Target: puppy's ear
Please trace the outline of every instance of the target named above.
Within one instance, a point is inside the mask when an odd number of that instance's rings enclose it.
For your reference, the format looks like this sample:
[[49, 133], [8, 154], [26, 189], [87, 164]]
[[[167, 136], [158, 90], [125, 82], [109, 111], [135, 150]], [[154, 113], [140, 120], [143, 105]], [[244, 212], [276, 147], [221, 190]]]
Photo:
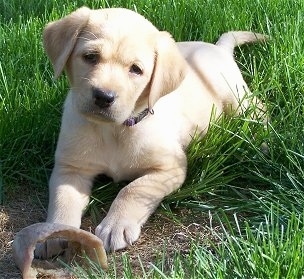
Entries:
[[43, 32], [43, 42], [45, 50], [53, 66], [55, 74], [56, 79], [62, 72], [70, 55], [71, 54], [77, 40], [79, 34], [83, 28], [87, 23], [89, 16], [90, 9], [86, 7], [83, 7], [78, 9], [74, 12], [67, 16], [57, 21], [52, 22], [48, 24], [45, 28]]
[[180, 84], [184, 78], [186, 74], [187, 68], [187, 63], [184, 58], [179, 51], [177, 47], [175, 42], [169, 33], [162, 31], [157, 39], [156, 46], [155, 63], [150, 86], [150, 90], [148, 102], [150, 112], [159, 98], [175, 90]]

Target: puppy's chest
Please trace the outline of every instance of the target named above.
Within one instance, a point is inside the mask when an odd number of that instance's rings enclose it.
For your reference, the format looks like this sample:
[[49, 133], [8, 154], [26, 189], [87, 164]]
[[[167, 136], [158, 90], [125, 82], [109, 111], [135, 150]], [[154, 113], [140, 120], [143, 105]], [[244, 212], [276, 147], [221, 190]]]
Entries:
[[131, 137], [128, 135], [120, 134], [122, 135], [111, 135], [103, 136], [96, 146], [95, 153], [99, 155], [94, 157], [100, 168], [103, 173], [108, 175], [116, 181], [124, 180], [133, 179], [140, 175], [143, 171], [149, 167], [148, 161], [144, 158], [148, 151], [147, 146], [135, 138]]

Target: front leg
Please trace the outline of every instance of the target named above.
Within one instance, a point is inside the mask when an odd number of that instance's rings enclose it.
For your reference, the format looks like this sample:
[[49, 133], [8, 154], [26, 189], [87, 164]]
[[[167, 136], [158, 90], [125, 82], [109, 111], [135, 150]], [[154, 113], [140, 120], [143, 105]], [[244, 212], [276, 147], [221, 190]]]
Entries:
[[85, 173], [80, 169], [75, 169], [71, 167], [55, 166], [50, 179], [49, 192], [49, 201], [47, 222], [69, 225], [79, 228], [81, 224], [81, 220], [82, 214], [89, 201], [93, 181], [95, 174], [89, 173]]
[[186, 160], [185, 157], [179, 165], [171, 165], [171, 168], [165, 167], [156, 169], [152, 169], [142, 176], [129, 184], [121, 190], [112, 204], [107, 215], [100, 224], [96, 228], [95, 234], [102, 239], [105, 249], [113, 251], [123, 248], [131, 244], [139, 238], [141, 227], [156, 208], [164, 197], [180, 187], [185, 178], [186, 172]]
[[[91, 192], [92, 182], [94, 175], [82, 172], [80, 169], [76, 169], [64, 166], [59, 167], [57, 163], [54, 168], [50, 179], [49, 188], [49, 204], [48, 209], [47, 222], [54, 223], [58, 223], [73, 226], [79, 228], [81, 224], [81, 220], [82, 214], [89, 201], [89, 199]], [[65, 248], [67, 248], [67, 241], [60, 239], [50, 239], [43, 243], [38, 243], [35, 250], [35, 257], [46, 259], [64, 252]]]

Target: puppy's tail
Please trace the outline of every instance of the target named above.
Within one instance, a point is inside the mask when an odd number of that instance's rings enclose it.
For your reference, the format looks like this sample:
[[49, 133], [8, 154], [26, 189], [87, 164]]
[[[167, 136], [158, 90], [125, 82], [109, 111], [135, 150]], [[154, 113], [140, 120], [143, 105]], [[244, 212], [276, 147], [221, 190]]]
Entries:
[[248, 31], [231, 31], [221, 35], [216, 44], [217, 45], [224, 48], [232, 54], [233, 54], [234, 48], [241, 45], [248, 43], [253, 43], [258, 41], [262, 41], [263, 42], [267, 40], [269, 36], [258, 33], [256, 33]]

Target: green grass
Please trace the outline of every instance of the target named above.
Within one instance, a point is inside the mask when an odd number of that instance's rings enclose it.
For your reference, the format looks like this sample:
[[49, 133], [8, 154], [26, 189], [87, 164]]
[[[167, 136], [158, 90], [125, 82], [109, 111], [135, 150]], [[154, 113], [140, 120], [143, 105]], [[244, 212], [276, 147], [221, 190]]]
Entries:
[[[217, 236], [221, 241], [206, 246], [194, 241], [190, 255], [175, 254], [172, 267], [165, 269], [162, 259], [148, 270], [143, 268], [146, 278], [299, 278], [304, 276], [303, 242], [304, 236], [303, 222], [304, 185], [304, 54], [303, 1], [265, 0], [251, 1], [247, 0], [231, 1], [216, 0], [126, 1], [62, 1], [42, 1], [0, 0], [0, 122], [0, 198], [5, 200], [5, 195], [13, 195], [25, 187], [45, 189], [53, 163], [53, 156], [60, 124], [62, 105], [68, 86], [64, 76], [54, 82], [51, 67], [42, 49], [41, 34], [43, 27], [48, 21], [59, 18], [85, 4], [91, 7], [122, 6], [136, 10], [147, 17], [158, 27], [172, 33], [176, 40], [202, 40], [214, 42], [219, 35], [228, 30], [252, 30], [270, 35], [269, 44], [244, 47], [236, 52], [236, 57], [245, 78], [254, 94], [260, 97], [267, 105], [271, 121], [265, 130], [262, 124], [248, 120], [248, 113], [231, 119], [225, 118], [213, 122], [207, 136], [201, 140], [194, 139], [188, 150], [189, 169], [187, 179], [183, 187], [163, 201], [163, 207], [172, 210], [177, 207], [187, 207], [208, 212], [218, 217], [218, 224], [222, 225], [223, 233]], [[98, 184], [94, 193], [94, 199], [90, 207], [92, 213], [100, 209], [100, 203], [109, 203], [121, 185], [115, 185], [115, 189]], [[115, 269], [103, 276], [100, 268], [92, 266], [92, 271], [78, 269], [81, 278], [97, 278], [101, 276], [116, 278]], [[130, 265], [128, 255], [124, 253], [125, 278], [136, 278]], [[262, 141], [269, 145], [269, 154], [264, 154], [260, 149]]]

